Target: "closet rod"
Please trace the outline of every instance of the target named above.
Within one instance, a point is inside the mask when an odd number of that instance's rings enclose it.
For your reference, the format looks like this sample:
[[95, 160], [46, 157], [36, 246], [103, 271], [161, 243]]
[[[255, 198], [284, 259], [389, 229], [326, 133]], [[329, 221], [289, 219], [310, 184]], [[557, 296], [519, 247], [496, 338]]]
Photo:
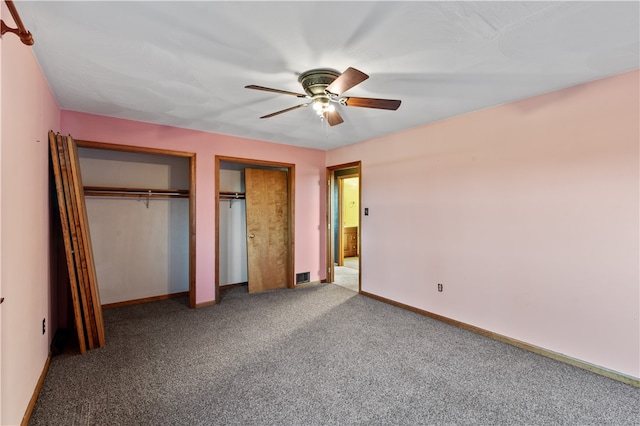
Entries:
[[128, 193], [124, 192], [118, 193], [113, 192], [85, 191], [84, 195], [88, 197], [107, 197], [130, 198], [189, 198], [189, 195], [180, 194], [152, 193]]
[[189, 198], [190, 190], [168, 189], [131, 188], [86, 186], [84, 188], [85, 196], [126, 197], [166, 198]]
[[17, 25], [17, 28], [13, 28], [9, 27], [5, 24], [4, 20], [0, 20], [0, 35], [4, 35], [6, 32], [10, 32], [16, 34], [25, 45], [33, 45], [34, 41], [31, 32], [27, 31], [24, 25], [12, 0], [5, 0], [5, 2], [16, 25]]
[[228, 200], [241, 199], [245, 199], [245, 193], [243, 192], [220, 192], [219, 194], [220, 200]]

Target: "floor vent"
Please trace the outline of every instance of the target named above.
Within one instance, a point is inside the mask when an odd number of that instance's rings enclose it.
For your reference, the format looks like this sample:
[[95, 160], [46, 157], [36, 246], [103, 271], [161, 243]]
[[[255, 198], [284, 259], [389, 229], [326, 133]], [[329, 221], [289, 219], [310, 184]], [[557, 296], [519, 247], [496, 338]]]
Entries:
[[310, 282], [310, 272], [303, 272], [305, 273], [300, 273], [296, 274], [296, 284], [306, 283]]

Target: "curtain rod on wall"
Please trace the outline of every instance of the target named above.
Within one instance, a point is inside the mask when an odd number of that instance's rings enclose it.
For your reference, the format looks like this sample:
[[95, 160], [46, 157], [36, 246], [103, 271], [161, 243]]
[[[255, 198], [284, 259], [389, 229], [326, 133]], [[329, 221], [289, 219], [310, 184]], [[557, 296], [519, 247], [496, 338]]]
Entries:
[[0, 20], [1, 27], [0, 31], [0, 35], [4, 35], [6, 32], [10, 32], [16, 34], [25, 45], [33, 45], [34, 41], [31, 32], [27, 31], [24, 26], [16, 8], [12, 0], [5, 0], [5, 2], [17, 27], [18, 28], [12, 28], [7, 26], [3, 20]]

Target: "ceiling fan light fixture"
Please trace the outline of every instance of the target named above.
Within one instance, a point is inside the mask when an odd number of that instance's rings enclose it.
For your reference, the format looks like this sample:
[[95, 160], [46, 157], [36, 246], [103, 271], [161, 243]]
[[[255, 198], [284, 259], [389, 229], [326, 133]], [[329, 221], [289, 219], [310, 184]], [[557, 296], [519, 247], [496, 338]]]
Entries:
[[325, 106], [321, 105], [318, 103], [314, 103], [313, 108], [319, 116], [323, 119], [325, 118], [325, 113], [332, 113], [336, 111], [336, 109], [334, 105], [330, 104]]
[[344, 107], [349, 106], [394, 110], [400, 106], [401, 100], [348, 97], [342, 97], [343, 93], [369, 78], [366, 74], [354, 68], [350, 67], [343, 73], [327, 68], [319, 68], [300, 73], [298, 80], [304, 90], [304, 94], [254, 85], [245, 86], [245, 88], [295, 96], [299, 98], [305, 98], [311, 101], [301, 104], [260, 117], [261, 118], [268, 118], [303, 107], [311, 105], [322, 121], [326, 121], [331, 127], [345, 122], [333, 103], [338, 103]]
[[316, 112], [319, 116], [323, 117], [325, 112], [331, 112], [335, 111], [335, 107], [331, 104], [331, 100], [328, 96], [322, 95], [317, 95], [313, 97], [312, 107]]

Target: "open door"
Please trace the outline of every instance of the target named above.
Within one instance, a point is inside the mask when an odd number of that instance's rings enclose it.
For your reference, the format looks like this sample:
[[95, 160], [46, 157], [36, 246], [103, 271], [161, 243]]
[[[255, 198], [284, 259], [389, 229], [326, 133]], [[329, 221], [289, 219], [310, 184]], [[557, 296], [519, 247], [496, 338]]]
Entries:
[[288, 214], [289, 210], [287, 172], [280, 170], [259, 169], [245, 168], [245, 188], [247, 235], [248, 289], [250, 293], [288, 287], [289, 255], [289, 219]]
[[[360, 246], [361, 224], [360, 211], [361, 189], [361, 177], [360, 162], [350, 163], [327, 167], [327, 250], [327, 274], [326, 282], [341, 285], [358, 292], [360, 291], [361, 277]], [[344, 191], [345, 187], [344, 183], [349, 180], [353, 180], [352, 197], [345, 203]]]

